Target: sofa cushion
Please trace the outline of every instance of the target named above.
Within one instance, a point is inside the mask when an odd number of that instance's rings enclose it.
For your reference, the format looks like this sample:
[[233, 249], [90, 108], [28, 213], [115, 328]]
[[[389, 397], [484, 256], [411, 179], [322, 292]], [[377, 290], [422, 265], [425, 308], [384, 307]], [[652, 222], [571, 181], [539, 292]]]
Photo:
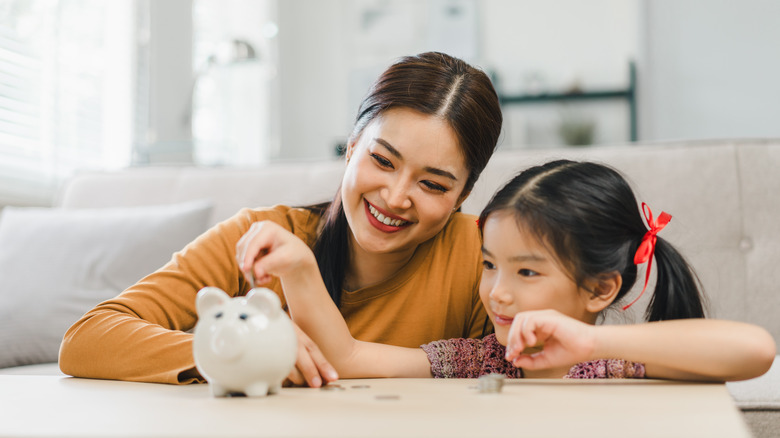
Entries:
[[165, 263], [171, 255], [206, 230], [211, 208], [210, 202], [199, 201], [165, 206], [94, 209], [58, 209], [6, 207], [0, 215], [0, 334], [0, 368], [37, 363], [56, 362], [62, 337], [70, 325], [95, 305], [116, 295]]
[[734, 399], [738, 407], [744, 410], [769, 410], [780, 411], [780, 356], [777, 356], [769, 371], [760, 377], [743, 381], [731, 382], [727, 382], [726, 386]]

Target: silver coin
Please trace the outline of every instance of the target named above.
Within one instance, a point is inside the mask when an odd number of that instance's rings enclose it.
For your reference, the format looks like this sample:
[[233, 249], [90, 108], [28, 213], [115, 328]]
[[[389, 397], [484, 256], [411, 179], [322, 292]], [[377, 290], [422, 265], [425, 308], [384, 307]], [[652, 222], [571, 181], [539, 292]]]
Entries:
[[478, 391], [481, 393], [500, 393], [504, 384], [504, 381], [507, 377], [502, 374], [493, 373], [485, 375], [478, 378]]
[[346, 389], [341, 386], [336, 384], [331, 384], [321, 387], [321, 390], [330, 391], [344, 391], [342, 390]]

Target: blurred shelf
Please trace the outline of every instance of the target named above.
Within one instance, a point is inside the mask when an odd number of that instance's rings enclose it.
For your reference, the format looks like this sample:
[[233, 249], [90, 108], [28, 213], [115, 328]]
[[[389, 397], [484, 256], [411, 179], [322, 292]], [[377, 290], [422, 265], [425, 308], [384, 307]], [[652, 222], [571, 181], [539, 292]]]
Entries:
[[636, 68], [634, 62], [630, 62], [629, 67], [629, 86], [625, 89], [605, 90], [601, 90], [565, 93], [547, 93], [531, 94], [509, 95], [499, 95], [499, 100], [502, 106], [545, 103], [564, 102], [589, 101], [619, 99], [626, 100], [629, 106], [629, 125], [630, 141], [637, 141], [637, 116], [636, 93]]

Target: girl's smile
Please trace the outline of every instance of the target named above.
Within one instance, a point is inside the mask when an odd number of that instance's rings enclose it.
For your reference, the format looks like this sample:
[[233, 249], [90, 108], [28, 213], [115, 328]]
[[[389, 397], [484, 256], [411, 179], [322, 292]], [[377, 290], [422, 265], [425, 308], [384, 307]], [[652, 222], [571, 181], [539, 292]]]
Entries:
[[507, 316], [499, 314], [494, 311], [493, 312], [493, 322], [495, 327], [495, 325], [502, 326], [506, 326], [507, 328], [512, 325], [510, 324], [513, 322], [514, 318], [513, 316]]

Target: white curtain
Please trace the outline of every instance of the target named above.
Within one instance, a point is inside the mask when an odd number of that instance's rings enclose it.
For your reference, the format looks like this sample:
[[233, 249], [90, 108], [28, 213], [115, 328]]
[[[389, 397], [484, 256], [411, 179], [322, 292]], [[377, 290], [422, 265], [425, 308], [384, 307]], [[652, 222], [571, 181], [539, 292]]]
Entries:
[[129, 164], [133, 139], [135, 81], [135, 2], [131, 0], [112, 1], [94, 0], [3, 0], [0, 4], [0, 204], [48, 204], [62, 179], [82, 168], [100, 169], [121, 167]]

